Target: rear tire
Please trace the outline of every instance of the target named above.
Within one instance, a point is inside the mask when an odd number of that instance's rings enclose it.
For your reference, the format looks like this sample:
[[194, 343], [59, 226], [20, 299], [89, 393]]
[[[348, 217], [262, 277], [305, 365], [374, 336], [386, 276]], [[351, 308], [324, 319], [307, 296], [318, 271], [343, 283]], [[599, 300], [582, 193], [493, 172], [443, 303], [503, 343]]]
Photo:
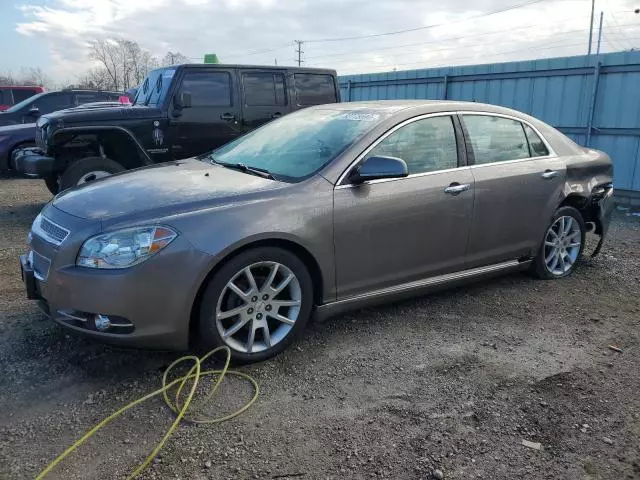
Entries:
[[72, 162], [66, 170], [62, 174], [60, 180], [60, 192], [73, 187], [79, 185], [124, 171], [125, 169], [122, 165], [108, 158], [96, 157], [88, 157]]
[[46, 177], [43, 179], [45, 183], [48, 190], [55, 196], [60, 191], [59, 182], [59, 176], [57, 175], [53, 175]]
[[[300, 335], [311, 315], [314, 297], [312, 280], [304, 263], [294, 254], [284, 249], [273, 247], [260, 247], [243, 252], [232, 258], [217, 271], [204, 290], [198, 314], [197, 343], [202, 348], [210, 349], [221, 346], [229, 346], [233, 363], [246, 363], [262, 361], [281, 353]], [[254, 279], [252, 283], [247, 274], [247, 268]]]
[[571, 274], [581, 256], [584, 247], [586, 231], [584, 219], [578, 210], [569, 206], [559, 207], [554, 215], [546, 231], [537, 255], [531, 265], [530, 271], [537, 277], [543, 279], [556, 279], [565, 277]]

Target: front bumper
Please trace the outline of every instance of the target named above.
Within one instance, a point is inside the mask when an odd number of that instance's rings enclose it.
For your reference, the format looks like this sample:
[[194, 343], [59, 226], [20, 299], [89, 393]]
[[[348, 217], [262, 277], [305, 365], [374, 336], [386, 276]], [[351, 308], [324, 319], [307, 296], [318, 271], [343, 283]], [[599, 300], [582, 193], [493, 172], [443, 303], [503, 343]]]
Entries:
[[[210, 263], [210, 257], [194, 249], [186, 239], [179, 237], [167, 247], [150, 259], [130, 268], [115, 270], [100, 270], [75, 266], [75, 257], [82, 241], [73, 242], [73, 235], [58, 248], [33, 234], [29, 245], [32, 253], [19, 257], [27, 298], [36, 299], [51, 318], [61, 325], [104, 342], [122, 346], [159, 349], [183, 350], [188, 348], [191, 311], [202, 278], [197, 273]], [[100, 323], [106, 316], [111, 320], [112, 327], [105, 331], [100, 329]], [[50, 259], [50, 266], [43, 268], [43, 259]]]
[[40, 178], [49, 176], [53, 173], [54, 167], [54, 158], [43, 154], [45, 153], [37, 147], [30, 147], [28, 148], [18, 149], [12, 153], [10, 162], [14, 170], [33, 178]]
[[590, 200], [592, 206], [595, 210], [596, 223], [595, 233], [600, 236], [599, 242], [591, 256], [594, 257], [598, 255], [601, 250], [608, 231], [615, 203], [613, 197], [614, 189], [612, 184], [597, 188], [594, 192]]

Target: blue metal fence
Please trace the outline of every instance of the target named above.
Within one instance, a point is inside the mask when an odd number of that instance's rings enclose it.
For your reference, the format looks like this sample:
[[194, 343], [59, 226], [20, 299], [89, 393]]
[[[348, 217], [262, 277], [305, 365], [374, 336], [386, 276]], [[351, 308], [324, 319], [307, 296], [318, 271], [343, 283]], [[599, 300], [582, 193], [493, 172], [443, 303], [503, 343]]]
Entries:
[[578, 143], [605, 151], [613, 158], [615, 169], [615, 185], [617, 189], [640, 192], [640, 52], [622, 52], [593, 56], [569, 57], [505, 63], [342, 76], [339, 80], [343, 101], [390, 99], [443, 99], [473, 101], [502, 105], [528, 113], [558, 128]]

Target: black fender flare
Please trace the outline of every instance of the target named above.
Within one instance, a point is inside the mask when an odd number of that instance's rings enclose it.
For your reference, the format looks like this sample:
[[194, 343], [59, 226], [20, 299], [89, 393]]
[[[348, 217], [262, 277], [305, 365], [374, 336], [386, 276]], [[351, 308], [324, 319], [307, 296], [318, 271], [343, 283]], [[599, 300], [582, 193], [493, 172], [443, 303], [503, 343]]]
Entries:
[[80, 126], [76, 127], [63, 127], [54, 131], [51, 138], [54, 139], [57, 135], [65, 133], [76, 134], [89, 134], [95, 132], [117, 131], [126, 135], [135, 144], [142, 156], [142, 160], [145, 166], [154, 164], [153, 161], [135, 136], [134, 136], [130, 130], [120, 126]]

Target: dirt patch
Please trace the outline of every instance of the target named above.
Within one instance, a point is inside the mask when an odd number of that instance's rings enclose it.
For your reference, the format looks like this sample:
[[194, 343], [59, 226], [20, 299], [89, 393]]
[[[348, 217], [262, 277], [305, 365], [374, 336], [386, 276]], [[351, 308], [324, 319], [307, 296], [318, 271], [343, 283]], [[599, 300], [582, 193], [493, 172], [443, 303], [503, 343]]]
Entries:
[[[278, 478], [301, 479], [387, 478], [427, 479], [437, 467], [447, 479], [495, 478], [640, 479], [640, 220], [622, 213], [615, 218], [602, 256], [584, 260], [573, 276], [560, 281], [542, 282], [517, 274], [380, 308], [364, 310], [310, 325], [301, 342], [274, 360], [245, 368], [261, 383], [259, 402], [241, 417], [214, 427], [182, 426], [143, 478], [222, 479]], [[99, 420], [120, 406], [159, 386], [162, 371], [178, 354], [117, 349], [66, 332], [43, 317], [33, 303], [24, 299], [17, 260], [32, 220], [50, 196], [40, 181], [9, 178], [0, 182], [0, 478], [33, 478], [45, 465]], [[123, 478], [149, 452], [173, 419], [164, 405], [154, 399], [104, 430], [51, 474], [50, 478], [71, 479]], [[239, 383], [222, 392], [220, 410], [239, 404], [248, 391]], [[541, 444], [541, 450], [522, 445], [523, 440]], [[606, 348], [618, 344], [623, 354]]]

